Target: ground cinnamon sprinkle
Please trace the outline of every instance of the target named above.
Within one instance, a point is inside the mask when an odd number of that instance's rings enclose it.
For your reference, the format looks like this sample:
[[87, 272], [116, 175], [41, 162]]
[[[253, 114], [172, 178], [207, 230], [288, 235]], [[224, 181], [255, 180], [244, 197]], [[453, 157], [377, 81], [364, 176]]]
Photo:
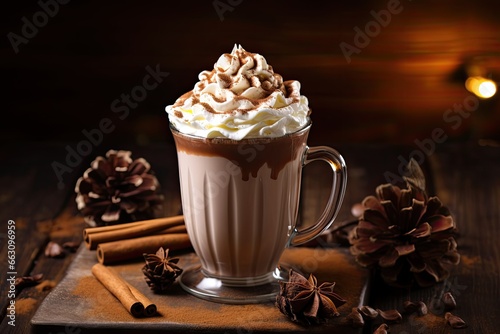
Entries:
[[426, 333], [432, 329], [433, 331], [441, 328], [444, 333], [447, 325], [446, 320], [443, 316], [439, 316], [430, 312], [425, 315], [421, 316], [415, 313], [411, 315], [405, 320], [419, 333]]
[[[264, 304], [234, 305], [221, 304], [202, 300], [189, 294], [183, 290], [177, 281], [166, 294], [156, 294], [149, 289], [141, 271], [142, 262], [114, 265], [116, 270], [131, 284], [142, 292], [157, 305], [158, 317], [140, 318], [133, 318], [130, 314], [114, 296], [104, 288], [101, 284], [90, 272], [78, 278], [73, 291], [74, 297], [79, 299], [83, 312], [82, 317], [87, 323], [112, 322], [143, 322], [154, 325], [156, 323], [169, 324], [178, 324], [187, 330], [196, 328], [211, 329], [237, 329], [251, 331], [255, 330], [278, 329], [285, 331], [300, 331], [301, 327], [288, 319], [278, 310], [273, 301]], [[283, 262], [290, 262], [300, 266], [304, 269], [310, 268], [319, 281], [336, 281], [335, 291], [349, 302], [338, 309], [342, 316], [330, 320], [326, 326], [346, 325], [344, 319], [351, 309], [359, 304], [360, 292], [364, 284], [363, 271], [349, 260], [348, 256], [337, 250], [331, 250], [308, 248], [287, 249], [283, 257]], [[181, 258], [180, 267], [186, 265], [192, 258], [191, 254]]]
[[87, 311], [84, 317], [91, 319], [115, 321], [126, 321], [137, 320], [130, 315], [130, 314], [114, 296], [102, 286], [100, 282], [91, 274], [89, 268], [89, 276], [85, 276], [81, 278], [73, 292], [74, 295], [82, 299], [82, 303], [88, 303]]
[[481, 257], [479, 256], [473, 256], [461, 255], [460, 259], [461, 263], [462, 264], [466, 266], [473, 266], [478, 264], [481, 263]]
[[36, 299], [29, 297], [28, 298], [24, 298], [16, 300], [15, 307], [16, 313], [20, 315], [30, 313], [36, 306], [38, 302]]
[[36, 286], [36, 289], [39, 291], [47, 291], [51, 290], [56, 286], [56, 282], [51, 280], [44, 280]]
[[479, 264], [481, 264], [481, 257], [479, 256], [473, 256], [461, 255], [460, 260], [461, 265], [467, 267], [473, 267]]
[[[149, 298], [157, 304], [159, 316], [145, 319], [133, 318], [123, 306], [92, 276], [85, 276], [80, 278], [73, 294], [89, 305], [84, 316], [90, 323], [94, 320], [104, 320], [112, 322], [143, 321], [149, 322], [176, 323], [185, 325], [209, 327], [232, 326], [248, 326], [249, 329], [258, 328], [261, 324], [281, 318], [281, 314], [272, 304], [266, 305], [228, 305], [202, 301], [186, 293], [176, 284], [173, 288], [170, 295], [160, 295], [148, 294]], [[134, 282], [133, 284], [146, 294], [147, 289]], [[294, 324], [289, 324], [285, 320], [286, 328], [294, 328]], [[197, 304], [196, 312], [193, 312], [193, 303]]]

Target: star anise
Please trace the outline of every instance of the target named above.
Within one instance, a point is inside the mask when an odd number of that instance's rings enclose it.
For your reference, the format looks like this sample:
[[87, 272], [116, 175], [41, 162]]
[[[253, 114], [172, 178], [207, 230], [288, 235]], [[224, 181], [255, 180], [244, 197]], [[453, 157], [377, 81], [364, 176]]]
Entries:
[[325, 282], [318, 286], [316, 277], [310, 274], [308, 279], [296, 271], [289, 269], [289, 282], [280, 282], [280, 291], [276, 298], [275, 304], [281, 312], [295, 322], [307, 325], [323, 323], [328, 319], [340, 315], [336, 309], [347, 302], [337, 294], [333, 292], [335, 283]]
[[172, 285], [176, 279], [183, 271], [177, 264], [180, 258], [169, 258], [169, 249], [164, 250], [161, 246], [155, 254], [143, 254], [146, 263], [143, 267], [142, 270], [145, 276], [145, 279], [149, 287], [155, 292], [159, 293], [167, 291]]

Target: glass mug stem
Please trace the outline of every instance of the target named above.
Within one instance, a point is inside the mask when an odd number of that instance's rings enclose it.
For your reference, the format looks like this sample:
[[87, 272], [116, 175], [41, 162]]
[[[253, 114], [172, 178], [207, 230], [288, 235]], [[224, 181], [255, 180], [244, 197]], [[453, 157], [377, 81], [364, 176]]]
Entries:
[[309, 242], [331, 226], [340, 210], [345, 194], [347, 182], [347, 169], [345, 161], [339, 152], [332, 148], [327, 146], [317, 146], [315, 147], [306, 147], [303, 159], [303, 167], [314, 161], [324, 161], [330, 166], [333, 172], [333, 178], [331, 190], [329, 198], [325, 208], [318, 220], [315, 224], [301, 230], [295, 229], [289, 240], [288, 246], [297, 246]]

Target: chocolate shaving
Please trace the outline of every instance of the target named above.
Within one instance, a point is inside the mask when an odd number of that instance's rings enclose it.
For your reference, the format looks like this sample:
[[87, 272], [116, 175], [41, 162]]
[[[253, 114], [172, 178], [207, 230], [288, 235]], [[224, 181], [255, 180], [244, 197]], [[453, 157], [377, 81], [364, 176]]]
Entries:
[[445, 315], [445, 319], [446, 319], [448, 324], [454, 329], [460, 329], [465, 328], [468, 326], [467, 325], [463, 319], [449, 312], [446, 312]]
[[416, 303], [417, 305], [417, 311], [419, 316], [422, 316], [427, 314], [428, 313], [428, 309], [426, 304], [422, 301], [420, 301]]
[[393, 323], [398, 323], [402, 321], [402, 316], [399, 311], [395, 310], [395, 309], [383, 311], [379, 309], [377, 309], [378, 313], [382, 319], [383, 318], [386, 321]]
[[415, 303], [411, 301], [408, 300], [403, 303], [403, 305], [404, 313], [409, 314], [411, 314], [417, 311], [418, 307], [419, 306]]
[[38, 284], [42, 281], [43, 277], [42, 273], [38, 274], [36, 274], [31, 276], [17, 277], [15, 280], [15, 287], [19, 289], [30, 286], [33, 286]]
[[58, 243], [51, 241], [47, 244], [47, 245], [45, 249], [45, 256], [53, 258], [60, 258], [65, 256], [64, 250], [63, 249]]
[[346, 316], [346, 318], [353, 328], [361, 328], [363, 327], [365, 322], [364, 321], [363, 317], [356, 307], [354, 307], [349, 315]]
[[358, 308], [359, 311], [363, 316], [366, 319], [374, 320], [379, 314], [377, 310], [374, 309], [369, 306], [362, 306]]
[[445, 310], [454, 310], [456, 307], [456, 303], [455, 299], [451, 293], [452, 292], [447, 292], [442, 296], [442, 300], [444, 304], [445, 308]]
[[387, 334], [388, 332], [389, 326], [387, 324], [383, 323], [372, 333], [375, 334]]

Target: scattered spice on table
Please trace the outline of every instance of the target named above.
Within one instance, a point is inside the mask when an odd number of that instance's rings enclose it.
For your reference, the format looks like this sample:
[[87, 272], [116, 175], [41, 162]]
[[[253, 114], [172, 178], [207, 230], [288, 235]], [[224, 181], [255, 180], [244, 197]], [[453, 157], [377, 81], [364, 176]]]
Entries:
[[428, 314], [428, 308], [426, 304], [422, 301], [419, 301], [415, 304], [417, 304], [417, 312], [419, 316], [422, 316]]
[[387, 324], [383, 323], [372, 333], [375, 334], [387, 334], [388, 332], [389, 326]]
[[45, 280], [40, 283], [41, 284], [36, 285], [36, 289], [39, 291], [49, 291], [53, 289], [55, 287], [57, 283], [55, 281], [51, 280]]
[[378, 311], [371, 307], [366, 305], [362, 305], [364, 306], [359, 307], [359, 311], [363, 316], [366, 319], [374, 320], [379, 314]]
[[15, 286], [16, 288], [21, 289], [25, 287], [33, 286], [39, 284], [43, 279], [43, 275], [44, 274], [41, 273], [30, 276], [17, 277], [15, 280]]
[[35, 309], [38, 304], [39, 301], [34, 298], [29, 297], [25, 298], [21, 298], [16, 300], [16, 304], [15, 305], [16, 309], [16, 313], [19, 315], [29, 314], [34, 309]]
[[391, 323], [400, 323], [402, 320], [402, 316], [398, 310], [394, 309], [386, 310], [381, 310], [379, 309], [377, 310], [380, 317], [385, 321]]
[[450, 312], [446, 312], [445, 315], [445, 320], [446, 318], [448, 324], [454, 329], [459, 329], [466, 328], [467, 326], [466, 322], [460, 317]]
[[53, 241], [51, 241], [46, 245], [44, 253], [46, 255], [45, 256], [53, 258], [61, 258], [65, 256], [65, 253], [63, 248], [57, 243]]
[[419, 316], [423, 316], [427, 314], [428, 314], [428, 308], [425, 302], [421, 301], [415, 302], [408, 300], [403, 303], [403, 310], [405, 314], [411, 314], [415, 312], [417, 312]]
[[357, 307], [353, 307], [355, 308], [352, 308], [351, 313], [346, 316], [346, 318], [353, 328], [361, 328], [364, 326], [365, 322], [362, 316]]
[[447, 292], [442, 296], [442, 300], [444, 304], [445, 310], [450, 311], [455, 309], [457, 304], [456, 303], [455, 299], [451, 292]]

